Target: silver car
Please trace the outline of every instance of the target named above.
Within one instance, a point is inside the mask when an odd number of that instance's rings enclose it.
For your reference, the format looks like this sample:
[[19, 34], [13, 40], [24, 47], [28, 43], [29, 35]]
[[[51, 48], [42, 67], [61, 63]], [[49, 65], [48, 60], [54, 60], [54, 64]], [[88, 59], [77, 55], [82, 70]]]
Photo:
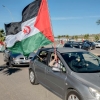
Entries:
[[4, 54], [4, 60], [7, 64], [9, 67], [18, 66], [24, 66], [29, 65], [29, 63], [33, 56], [33, 53], [30, 53], [30, 55], [28, 57], [23, 55], [24, 54], [18, 53], [12, 53], [11, 51], [7, 50], [5, 50], [3, 56]]
[[52, 67], [49, 66], [49, 62], [54, 58], [54, 52], [55, 50], [52, 48], [44, 48], [39, 50], [37, 50], [39, 51], [35, 54], [30, 63], [29, 70], [29, 78], [31, 83], [35, 85], [35, 84], [39, 84], [39, 83], [58, 96], [64, 100], [100, 100], [100, 58], [89, 52], [81, 49], [71, 48], [57, 48], [56, 51], [56, 53], [60, 60], [60, 67], [55, 67], [55, 69], [52, 65]]

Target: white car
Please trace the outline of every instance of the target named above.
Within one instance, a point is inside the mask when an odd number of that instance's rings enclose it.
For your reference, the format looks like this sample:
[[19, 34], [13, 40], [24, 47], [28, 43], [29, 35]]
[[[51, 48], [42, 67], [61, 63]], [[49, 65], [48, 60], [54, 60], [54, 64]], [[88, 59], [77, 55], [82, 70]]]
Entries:
[[96, 41], [98, 42], [94, 42], [96, 46], [96, 47], [100, 47], [100, 41]]

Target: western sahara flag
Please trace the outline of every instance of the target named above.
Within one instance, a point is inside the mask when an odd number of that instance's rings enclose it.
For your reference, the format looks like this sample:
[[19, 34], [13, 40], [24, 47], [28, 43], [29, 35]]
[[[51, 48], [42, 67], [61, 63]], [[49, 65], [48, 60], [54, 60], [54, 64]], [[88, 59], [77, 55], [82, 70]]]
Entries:
[[50, 43], [54, 42], [54, 36], [53, 36], [51, 27], [49, 14], [48, 10], [47, 1], [45, 0], [36, 0], [30, 4], [23, 9], [22, 14], [22, 21], [21, 25], [18, 26], [21, 27], [22, 31], [20, 31], [16, 34], [14, 35], [10, 35], [9, 32], [7, 33], [6, 42], [8, 48], [13, 52], [20, 53], [18, 52], [25, 54], [23, 55], [27, 55], [31, 52], [33, 52], [33, 51], [38, 49], [39, 47], [50, 44]]

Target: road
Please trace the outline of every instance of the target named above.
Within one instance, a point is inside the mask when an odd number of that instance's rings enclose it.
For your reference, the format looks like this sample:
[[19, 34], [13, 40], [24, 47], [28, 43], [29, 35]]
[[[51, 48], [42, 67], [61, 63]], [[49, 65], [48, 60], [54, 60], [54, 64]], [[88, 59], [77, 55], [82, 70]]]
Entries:
[[52, 100], [50, 99], [55, 100], [61, 100], [61, 99], [43, 87], [44, 86], [38, 85], [34, 85], [30, 84], [29, 79], [28, 71], [28, 67], [21, 67], [7, 68], [4, 64], [3, 60], [3, 56], [1, 52], [0, 55], [0, 100]]
[[[4, 62], [3, 61], [3, 56], [1, 52], [0, 55], [0, 100], [52, 100], [50, 99], [55, 100], [61, 100], [61, 99], [52, 93], [48, 90], [43, 87], [44, 86], [38, 85], [34, 85], [30, 84], [29, 80], [28, 76], [29, 78], [28, 71], [28, 67], [21, 67], [7, 68]], [[100, 54], [100, 48], [95, 49], [97, 50], [91, 50], [91, 52]]]

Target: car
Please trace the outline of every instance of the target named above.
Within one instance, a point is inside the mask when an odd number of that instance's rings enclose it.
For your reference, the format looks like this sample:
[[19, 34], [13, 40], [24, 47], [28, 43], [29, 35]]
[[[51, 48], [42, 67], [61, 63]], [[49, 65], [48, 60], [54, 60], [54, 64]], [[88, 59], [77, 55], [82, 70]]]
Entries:
[[81, 42], [68, 41], [68, 42], [64, 44], [64, 47], [68, 47], [75, 48], [81, 48], [82, 46]]
[[[39, 84], [40, 84], [55, 94], [59, 97], [64, 100], [100, 100], [100, 60], [98, 57], [91, 53], [87, 51], [82, 49], [72, 48], [62, 47], [64, 48], [44, 48], [40, 49], [35, 53], [33, 58], [31, 59], [29, 67], [29, 77], [30, 83], [34, 85]], [[59, 57], [60, 63], [60, 67], [49, 66], [49, 64], [52, 60], [54, 57], [55, 52], [57, 53], [55, 54]], [[39, 97], [39, 94], [38, 95]]]
[[96, 46], [96, 47], [100, 47], [100, 41], [96, 41], [98, 42], [94, 42]]
[[92, 50], [94, 50], [96, 47], [95, 43], [88, 40], [84, 40], [86, 41], [83, 41], [83, 45], [84, 43], [91, 46], [90, 47], [89, 49]]
[[24, 54], [18, 53], [14, 53], [8, 50], [5, 50], [3, 54], [4, 56], [4, 60], [9, 67], [18, 66], [24, 66], [29, 65], [29, 63], [33, 56], [33, 55], [31, 52], [30, 55], [28, 57], [23, 55]]
[[95, 43], [94, 42], [90, 42], [91, 51], [92, 49], [93, 51], [96, 47]]
[[90, 44], [88, 44], [88, 43], [84, 41], [82, 44], [81, 49], [83, 49], [89, 51], [91, 47], [90, 48]]
[[5, 48], [3, 47], [5, 46], [0, 44], [0, 52], [4, 52]]

